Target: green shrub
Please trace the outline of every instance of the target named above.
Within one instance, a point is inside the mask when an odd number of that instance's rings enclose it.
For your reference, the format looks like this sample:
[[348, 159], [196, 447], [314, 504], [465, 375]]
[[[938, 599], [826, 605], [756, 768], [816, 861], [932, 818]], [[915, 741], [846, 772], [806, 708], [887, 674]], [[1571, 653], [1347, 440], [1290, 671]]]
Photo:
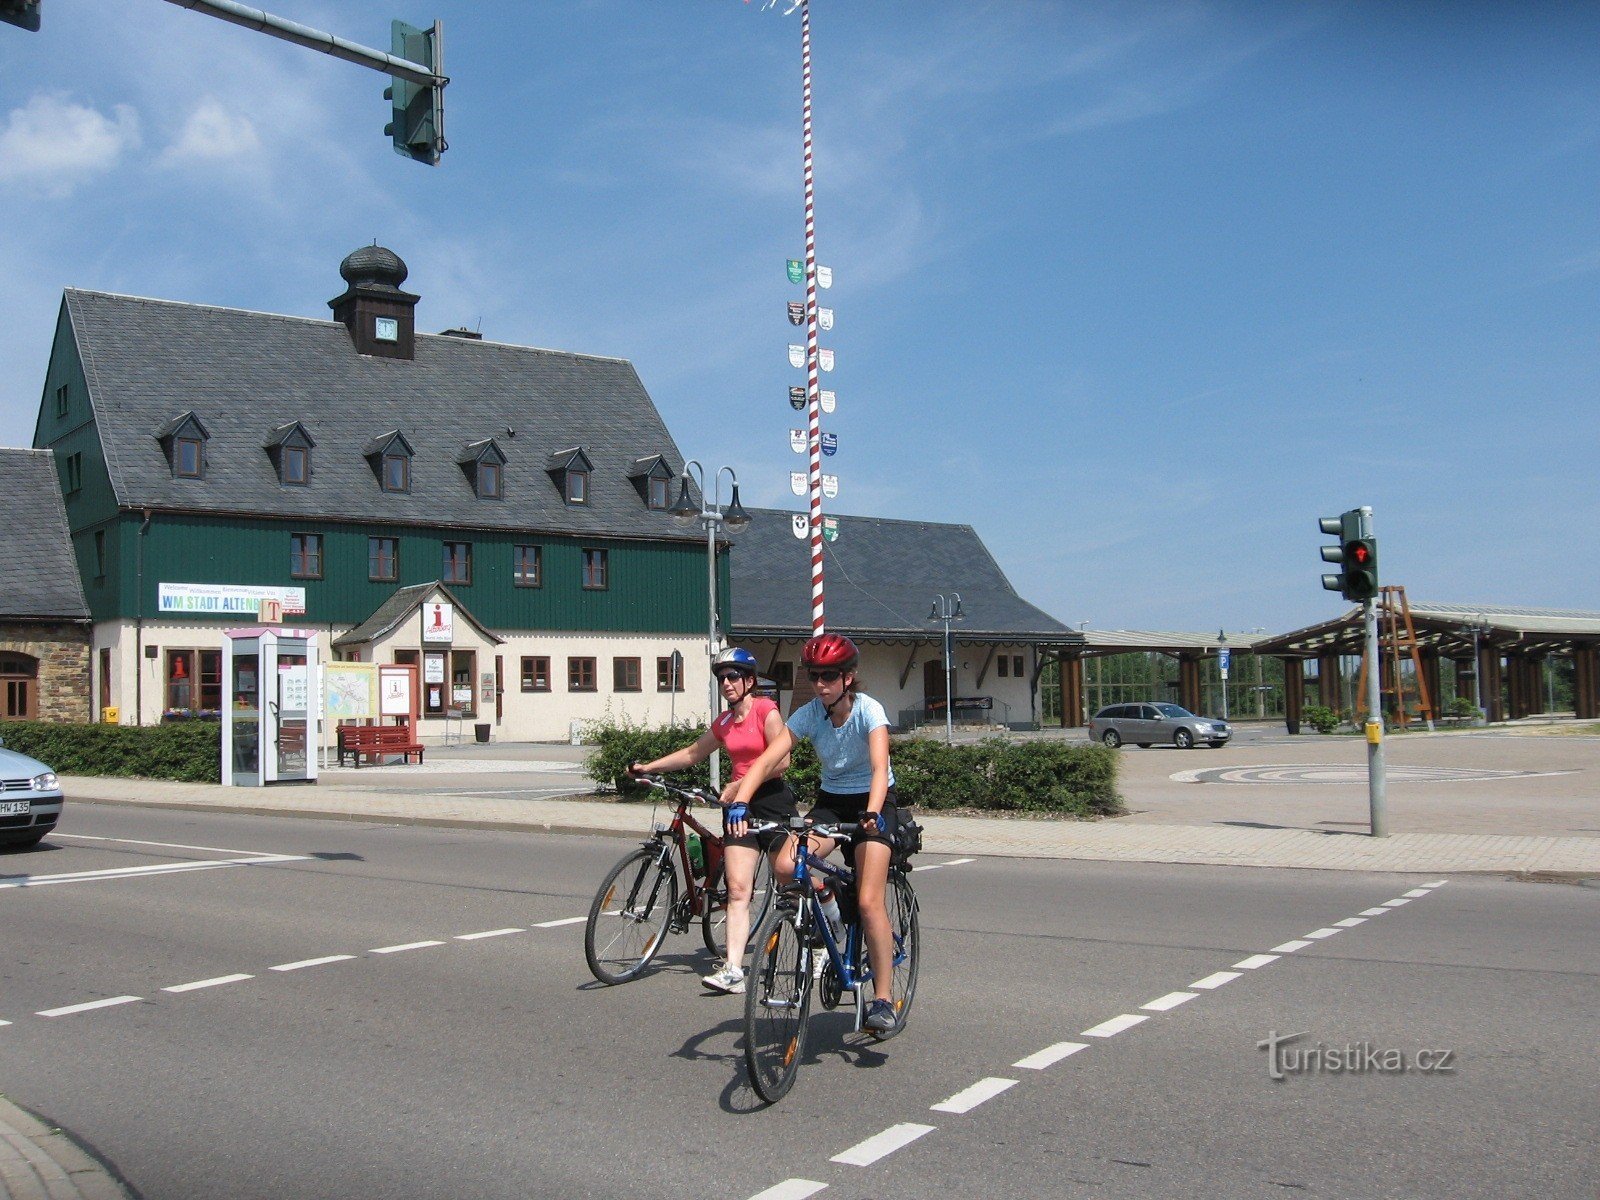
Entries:
[[[1115, 787], [1118, 755], [1107, 747], [995, 738], [978, 743], [951, 746], [933, 738], [911, 737], [892, 740], [891, 757], [899, 797], [922, 810], [969, 809], [1049, 813], [1085, 818], [1113, 815], [1124, 811]], [[703, 726], [645, 727], [597, 722], [589, 727], [585, 736], [598, 744], [587, 763], [587, 774], [599, 784], [615, 786], [624, 798], [637, 798], [639, 791], [624, 780], [628, 763], [650, 760], [691, 743], [703, 730]], [[820, 765], [810, 742], [797, 744], [786, 780], [804, 809], [815, 802], [820, 782]], [[677, 776], [681, 780], [703, 786], [710, 780], [705, 764]]]
[[1478, 711], [1477, 707], [1470, 698], [1463, 696], [1456, 696], [1446, 708], [1443, 715], [1458, 718], [1476, 718]]
[[1341, 725], [1341, 719], [1339, 714], [1329, 707], [1318, 705], [1305, 706], [1303, 713], [1304, 720], [1318, 733], [1327, 734], [1334, 732]]
[[128, 726], [104, 724], [68, 724], [37, 722], [7, 722], [0, 731], [7, 748], [40, 760], [61, 774], [134, 777], [210, 783], [220, 783], [220, 723], [211, 721], [187, 721], [156, 726]]

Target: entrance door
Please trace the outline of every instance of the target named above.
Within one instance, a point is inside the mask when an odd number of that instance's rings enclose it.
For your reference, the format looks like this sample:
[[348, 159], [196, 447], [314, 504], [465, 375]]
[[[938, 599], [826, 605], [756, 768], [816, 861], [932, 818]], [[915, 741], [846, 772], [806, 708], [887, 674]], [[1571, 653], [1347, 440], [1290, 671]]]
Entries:
[[[943, 657], [924, 663], [924, 706], [942, 717], [950, 695], [944, 669]], [[952, 665], [952, 682], [955, 671]]]
[[276, 781], [302, 781], [308, 779], [308, 728], [311, 704], [307, 656], [303, 654], [280, 654], [277, 660], [277, 681], [278, 685], [276, 750], [277, 754]]

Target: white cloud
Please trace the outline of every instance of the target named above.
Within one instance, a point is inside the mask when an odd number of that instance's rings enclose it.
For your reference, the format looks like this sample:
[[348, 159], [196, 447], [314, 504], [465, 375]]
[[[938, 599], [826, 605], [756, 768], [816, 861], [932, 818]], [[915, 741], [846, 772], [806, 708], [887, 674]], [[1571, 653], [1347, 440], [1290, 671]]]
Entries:
[[128, 105], [115, 105], [110, 116], [76, 103], [59, 94], [43, 93], [34, 96], [25, 107], [12, 110], [0, 132], [0, 182], [13, 182], [35, 186], [51, 197], [63, 197], [89, 178], [112, 170], [125, 152], [140, 145], [138, 114]]
[[190, 116], [175, 140], [163, 153], [160, 160], [162, 165], [174, 165], [196, 162], [214, 163], [220, 160], [237, 159], [253, 155], [261, 149], [261, 142], [253, 124], [247, 117], [233, 115], [215, 98], [206, 96]]

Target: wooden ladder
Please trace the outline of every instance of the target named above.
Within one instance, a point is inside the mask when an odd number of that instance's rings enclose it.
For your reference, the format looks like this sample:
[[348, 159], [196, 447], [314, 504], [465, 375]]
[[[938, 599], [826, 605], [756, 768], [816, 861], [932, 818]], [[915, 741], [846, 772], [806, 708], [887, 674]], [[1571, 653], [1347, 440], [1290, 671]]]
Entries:
[[[1396, 720], [1402, 729], [1407, 727], [1411, 719], [1407, 709], [1407, 693], [1415, 695], [1417, 710], [1429, 731], [1433, 730], [1435, 716], [1420, 655], [1420, 650], [1403, 585], [1381, 586], [1377, 610], [1380, 671], [1380, 694], [1392, 696]], [[1357, 695], [1364, 699], [1369, 665], [1364, 647]], [[1409, 657], [1412, 662], [1414, 687], [1408, 687], [1402, 669], [1403, 657]]]

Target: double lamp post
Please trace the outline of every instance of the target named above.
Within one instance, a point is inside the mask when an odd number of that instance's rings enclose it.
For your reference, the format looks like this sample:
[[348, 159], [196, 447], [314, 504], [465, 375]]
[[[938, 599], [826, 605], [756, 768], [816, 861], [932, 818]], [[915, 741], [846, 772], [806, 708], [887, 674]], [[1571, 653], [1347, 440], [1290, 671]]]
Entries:
[[[689, 528], [697, 520], [705, 526], [707, 539], [708, 599], [708, 725], [717, 716], [720, 698], [718, 681], [710, 668], [717, 651], [718, 636], [715, 540], [718, 525], [730, 533], [737, 533], [748, 527], [751, 517], [740, 503], [738, 478], [731, 467], [722, 466], [714, 476], [710, 504], [707, 503], [708, 490], [705, 486], [705, 468], [696, 460], [689, 460], [683, 469], [679, 498], [667, 512], [678, 525]], [[714, 753], [709, 760], [711, 789], [720, 793], [720, 756]], [[720, 504], [720, 481], [724, 472], [731, 478], [731, 498], [726, 510]], [[691, 495], [689, 486], [691, 469], [695, 472], [699, 494], [698, 504]]]

